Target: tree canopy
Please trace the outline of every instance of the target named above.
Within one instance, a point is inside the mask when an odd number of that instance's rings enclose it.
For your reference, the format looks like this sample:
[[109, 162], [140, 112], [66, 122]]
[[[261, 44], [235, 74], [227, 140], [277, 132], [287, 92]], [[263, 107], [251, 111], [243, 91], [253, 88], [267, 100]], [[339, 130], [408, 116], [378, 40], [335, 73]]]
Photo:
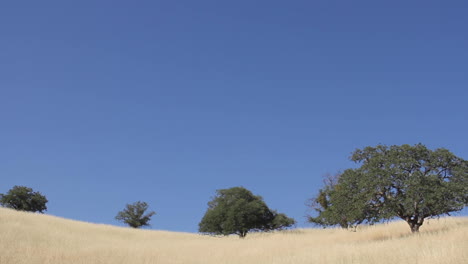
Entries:
[[38, 192], [34, 192], [32, 188], [27, 187], [23, 186], [15, 186], [9, 190], [7, 194], [0, 194], [0, 204], [5, 207], [14, 209], [16, 210], [34, 212], [38, 212], [42, 213], [48, 209], [46, 205], [48, 201], [45, 196]]
[[295, 220], [275, 211], [270, 210], [261, 197], [253, 194], [248, 190], [242, 187], [233, 187], [233, 188], [217, 190], [217, 194], [208, 204], [208, 208], [204, 216], [199, 224], [199, 232], [222, 235], [238, 234], [241, 238], [246, 236], [249, 231], [266, 231], [277, 230], [287, 228], [295, 224]]
[[132, 204], [127, 204], [124, 210], [120, 211], [115, 218], [120, 221], [134, 228], [138, 228], [144, 226], [149, 226], [149, 222], [152, 216], [157, 213], [153, 211], [147, 212], [149, 205], [145, 202], [138, 201]]
[[373, 223], [382, 220], [397, 217], [406, 221], [410, 227], [412, 232], [417, 232], [423, 223], [424, 219], [462, 210], [468, 203], [468, 162], [456, 156], [446, 149], [431, 150], [421, 144], [413, 145], [389, 146], [381, 145], [355, 150], [350, 159], [360, 165], [359, 168], [346, 170], [338, 176], [336, 181], [325, 185], [313, 200], [313, 206], [319, 215], [310, 217], [309, 221], [325, 226], [337, 225], [347, 227], [364, 222]]

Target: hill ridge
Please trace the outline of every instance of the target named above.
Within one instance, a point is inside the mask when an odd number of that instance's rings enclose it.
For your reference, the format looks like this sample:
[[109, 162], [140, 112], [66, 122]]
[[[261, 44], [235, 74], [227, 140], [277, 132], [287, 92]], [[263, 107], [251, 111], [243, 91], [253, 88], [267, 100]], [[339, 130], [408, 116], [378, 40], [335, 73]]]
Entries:
[[141, 230], [104, 224], [97, 224], [54, 216], [16, 211], [0, 207], [0, 264], [63, 263], [130, 263], [134, 264], [147, 263], [288, 263], [412, 263], [463, 263], [468, 257], [468, 217], [451, 217], [429, 220], [422, 226], [420, 234], [412, 235], [405, 222], [394, 222], [372, 226], [359, 227], [356, 232], [339, 229], [320, 229], [314, 228], [268, 233], [251, 233], [244, 239], [240, 239], [236, 236], [222, 237], [214, 237], [191, 233], [149, 229]]

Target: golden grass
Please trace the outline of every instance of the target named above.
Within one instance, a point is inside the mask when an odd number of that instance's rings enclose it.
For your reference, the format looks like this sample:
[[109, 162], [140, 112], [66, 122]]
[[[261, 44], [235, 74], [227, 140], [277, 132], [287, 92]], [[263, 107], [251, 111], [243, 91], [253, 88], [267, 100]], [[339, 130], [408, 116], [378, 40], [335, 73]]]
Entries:
[[211, 264], [234, 263], [269, 263], [289, 263], [293, 264], [310, 263], [324, 264], [328, 263], [385, 264], [405, 263], [418, 264], [461, 264], [468, 263], [468, 218], [445, 218], [430, 220], [422, 226], [420, 234], [414, 235], [410, 234], [408, 226], [402, 222], [398, 222], [358, 228], [357, 232], [338, 229], [300, 229], [282, 232], [249, 234], [244, 240], [234, 236], [226, 237], [210, 237], [196, 234], [134, 229], [86, 223], [45, 215], [26, 213], [0, 208], [0, 264], [89, 264], [100, 263], [104, 264], [179, 263], [196, 263]]

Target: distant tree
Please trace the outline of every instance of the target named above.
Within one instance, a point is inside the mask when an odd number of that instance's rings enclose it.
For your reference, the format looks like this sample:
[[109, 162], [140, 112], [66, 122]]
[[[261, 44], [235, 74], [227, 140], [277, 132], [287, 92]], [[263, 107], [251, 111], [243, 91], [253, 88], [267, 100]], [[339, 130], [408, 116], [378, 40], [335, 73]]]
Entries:
[[283, 213], [278, 213], [275, 211], [273, 211], [273, 218], [271, 222], [269, 223], [269, 227], [265, 229], [265, 231], [274, 230], [281, 230], [286, 229], [296, 224], [296, 222], [293, 218], [287, 217], [287, 215]]
[[149, 226], [149, 222], [152, 216], [156, 214], [156, 212], [152, 211], [145, 213], [148, 209], [149, 205], [145, 202], [138, 201], [132, 204], [127, 204], [124, 210], [120, 211], [115, 218], [120, 221], [134, 228], [138, 228], [144, 226]]
[[337, 181], [333, 184], [326, 185], [313, 200], [318, 216], [309, 218], [310, 221], [324, 226], [338, 225], [345, 227], [363, 222], [373, 223], [386, 219], [397, 217], [407, 222], [413, 232], [418, 232], [425, 219], [462, 210], [468, 203], [468, 162], [456, 156], [445, 149], [437, 149], [433, 151], [420, 144], [413, 145], [389, 146], [381, 145], [356, 150], [352, 155], [351, 160], [361, 165], [358, 169], [347, 169], [339, 176]]
[[5, 207], [10, 208], [21, 211], [38, 212], [42, 213], [47, 210], [46, 204], [48, 201], [45, 196], [38, 192], [34, 192], [32, 188], [27, 187], [23, 186], [15, 186], [9, 190], [7, 194], [0, 194], [0, 204]]
[[290, 227], [295, 224], [295, 220], [286, 216], [285, 214], [279, 214], [275, 211], [270, 210], [261, 197], [253, 195], [250, 191], [242, 187], [233, 187], [233, 188], [217, 190], [217, 194], [208, 204], [208, 208], [204, 216], [199, 224], [199, 232], [222, 235], [236, 234], [243, 239], [249, 231], [265, 231], [278, 230]]

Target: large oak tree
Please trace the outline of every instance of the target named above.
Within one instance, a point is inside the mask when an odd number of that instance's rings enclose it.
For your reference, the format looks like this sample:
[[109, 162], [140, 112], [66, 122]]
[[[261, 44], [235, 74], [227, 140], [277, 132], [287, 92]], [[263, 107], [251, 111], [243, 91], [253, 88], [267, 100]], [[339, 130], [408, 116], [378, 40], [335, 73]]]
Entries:
[[397, 217], [407, 222], [413, 232], [418, 232], [426, 218], [434, 217], [462, 210], [468, 203], [468, 162], [456, 156], [446, 149], [431, 150], [421, 144], [413, 145], [389, 146], [381, 145], [355, 150], [350, 159], [360, 165], [358, 168], [345, 170], [334, 183], [326, 185], [313, 200], [318, 216], [308, 218], [312, 222], [325, 226], [336, 225], [347, 227], [364, 222], [373, 223], [385, 219]]

